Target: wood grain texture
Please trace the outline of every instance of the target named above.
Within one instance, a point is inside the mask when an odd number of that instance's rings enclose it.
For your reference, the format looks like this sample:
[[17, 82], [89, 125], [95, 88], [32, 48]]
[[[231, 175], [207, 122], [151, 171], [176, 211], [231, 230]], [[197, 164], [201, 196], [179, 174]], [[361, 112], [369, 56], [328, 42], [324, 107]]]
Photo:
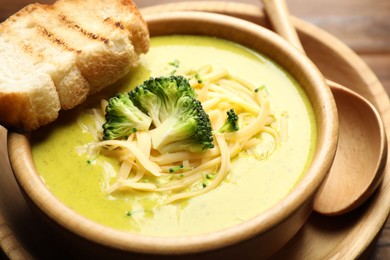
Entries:
[[[379, 77], [388, 93], [390, 93], [390, 83], [387, 78], [390, 73], [382, 74], [380, 70], [385, 68], [389, 71], [390, 67], [388, 55], [390, 55], [390, 0], [329, 0], [325, 1], [319, 0], [286, 0], [292, 14], [327, 31], [346, 44], [365, 59], [373, 70]], [[27, 4], [36, 2], [32, 0], [0, 0], [0, 21], [4, 20], [10, 15], [20, 9]], [[153, 5], [174, 2], [179, 2], [182, 0], [133, 0], [140, 8]], [[260, 6], [260, 0], [226, 0], [226, 1], [252, 4], [256, 6]], [[40, 3], [50, 3], [55, 2], [52, 0], [39, 0]], [[373, 61], [370, 57], [372, 56], [376, 57]]]
[[[362, 63], [350, 50], [336, 43], [330, 46], [321, 46], [321, 38], [329, 38], [322, 33], [316, 31], [316, 35], [319, 39], [310, 39], [310, 34], [316, 27], [304, 26], [304, 30], [300, 32], [300, 36], [309, 55], [320, 68], [323, 73], [328, 77], [350, 87], [366, 97], [375, 104], [388, 102], [389, 84], [384, 85], [385, 89], [374, 87], [380, 84], [375, 77], [364, 75], [363, 71], [367, 70], [367, 65]], [[345, 226], [344, 220], [352, 225], [356, 224], [358, 217], [352, 215], [348, 215], [336, 221], [336, 225], [341, 229], [335, 233], [333, 229], [327, 232], [326, 228], [320, 226], [329, 219], [314, 218], [313, 222], [308, 227], [300, 237], [301, 241], [292, 243], [291, 248], [287, 248], [284, 253], [291, 254], [292, 258], [297, 259], [307, 252], [300, 250], [296, 250], [296, 246], [307, 243], [312, 243], [313, 250], [319, 247], [325, 252], [329, 249], [340, 247], [339, 242], [334, 236], [346, 236], [349, 225]], [[375, 45], [371, 52], [361, 46], [369, 46], [368, 42], [352, 45], [342, 37], [338, 37], [345, 43], [351, 47], [354, 47], [353, 51], [361, 55], [366, 59], [380, 80], [389, 78], [389, 68], [385, 66], [389, 65], [387, 48], [378, 49], [378, 45], [383, 48], [384, 44]], [[387, 259], [382, 257], [388, 255], [390, 251], [388, 231], [390, 228], [389, 220], [384, 228], [383, 236], [379, 236], [377, 244], [374, 245], [374, 250], [368, 255], [363, 255], [372, 259]], [[382, 14], [382, 5], [366, 1], [364, 7], [375, 13], [376, 8]], [[315, 6], [322, 7], [317, 9], [321, 14], [327, 10], [325, 6], [329, 2], [317, 3], [319, 1], [309, 1]], [[381, 34], [371, 41], [382, 41], [386, 42], [388, 36], [385, 31], [381, 30]], [[323, 233], [323, 239], [312, 241], [309, 235], [317, 232]], [[258, 21], [250, 15], [257, 10], [246, 10], [248, 13], [242, 17], [256, 22]], [[345, 7], [343, 11], [335, 13], [339, 15], [349, 15], [349, 9]], [[390, 111], [386, 110], [381, 112], [383, 118], [389, 118]], [[388, 26], [389, 21], [384, 19], [381, 22], [381, 28]], [[340, 254], [334, 258], [342, 258], [346, 254], [345, 250], [341, 250]], [[339, 1], [339, 6], [335, 1], [331, 1], [334, 6], [343, 7], [343, 1]], [[361, 238], [357, 238], [350, 241], [355, 245]], [[366, 10], [360, 10], [363, 16], [370, 12]], [[321, 28], [325, 28], [326, 23], [316, 24]], [[327, 14], [333, 17], [334, 7]], [[234, 15], [243, 10], [236, 10], [229, 14]], [[338, 31], [327, 31], [336, 36]], [[373, 87], [369, 90], [365, 84], [371, 84]], [[202, 7], [212, 11], [213, 9], [205, 5]], [[349, 27], [349, 24], [344, 24], [339, 26]], [[367, 230], [379, 228], [371, 226]], [[290, 11], [295, 15], [294, 7]], [[329, 53], [339, 53], [336, 55], [329, 55]], [[359, 17], [359, 12], [353, 14]], [[290, 0], [289, 3], [298, 1]], [[356, 246], [353, 250], [359, 250]], [[294, 22], [301, 25], [299, 21]], [[335, 66], [328, 66], [333, 63]], [[352, 5], [352, 1], [348, 2]], [[304, 12], [308, 12], [306, 8]], [[340, 36], [344, 36], [341, 32]], [[372, 23], [373, 26], [377, 23]], [[389, 82], [384, 80], [384, 83]]]
[[[209, 35], [234, 41], [266, 55], [286, 69], [305, 91], [312, 102], [318, 125], [316, 148], [311, 165], [294, 189], [276, 205], [260, 215], [242, 223], [238, 226], [216, 232], [194, 236], [190, 239], [180, 237], [162, 238], [142, 236], [117, 231], [87, 220], [58, 202], [57, 198], [50, 193], [34, 168], [29, 144], [26, 138], [22, 135], [11, 133], [8, 139], [8, 146], [10, 158], [16, 178], [21, 188], [34, 205], [48, 216], [42, 220], [47, 221], [47, 217], [54, 220], [57, 233], [53, 237], [62, 238], [70, 232], [61, 232], [58, 226], [62, 226], [79, 236], [69, 236], [69, 240], [73, 242], [77, 248], [83, 248], [82, 252], [70, 246], [65, 249], [79, 256], [83, 253], [87, 253], [90, 257], [96, 257], [96, 248], [102, 247], [94, 244], [112, 245], [113, 250], [107, 249], [98, 255], [108, 259], [112, 256], [126, 251], [129, 257], [142, 258], [133, 252], [147, 252], [158, 256], [150, 259], [160, 259], [166, 254], [185, 254], [185, 259], [196, 259], [188, 253], [201, 253], [202, 259], [213, 259], [217, 256], [229, 256], [234, 253], [237, 258], [238, 254], [246, 259], [255, 257], [262, 259], [274, 253], [293, 237], [310, 216], [312, 208], [311, 202], [315, 193], [325, 178], [330, 167], [336, 150], [338, 127], [336, 106], [322, 76], [309, 60], [300, 52], [275, 34], [251, 23], [225, 16], [219, 16], [208, 13], [188, 13], [182, 14], [157, 13], [145, 17], [151, 35], [166, 35], [186, 33], [204, 35]], [[221, 251], [213, 250], [223, 248]]]
[[[340, 40], [361, 56], [367, 61], [371, 68], [377, 75], [386, 89], [387, 93], [390, 93], [390, 83], [389, 79], [390, 63], [390, 18], [390, 0], [379, 0], [375, 1], [369, 0], [329, 0], [325, 1], [321, 0], [286, 0], [291, 13], [295, 16], [300, 18], [330, 33]], [[139, 7], [144, 7], [157, 4], [161, 4], [171, 2], [180, 2], [180, 0], [134, 0]], [[228, 2], [236, 2], [252, 4], [256, 6], [261, 6], [260, 0], [228, 0]], [[381, 73], [386, 68], [387, 73]]]
[[[384, 172], [383, 169], [386, 164], [387, 154], [387, 142], [384, 127], [380, 116], [373, 105], [363, 97], [332, 81], [328, 80], [328, 86], [331, 87], [334, 97], [338, 106], [338, 112], [340, 125], [339, 132], [339, 141], [336, 156], [332, 167], [324, 184], [323, 184], [314, 201], [314, 210], [319, 213], [326, 215], [337, 215], [344, 214], [358, 207], [370, 197], [377, 187], [382, 178]], [[267, 17], [271, 24], [272, 30], [282, 37], [299, 50], [306, 54], [301, 43], [296, 30], [290, 18], [290, 14], [287, 6], [285, 0], [262, 0]]]
[[[292, 14], [327, 31], [346, 44], [363, 59], [379, 78], [386, 91], [379, 90], [375, 95], [374, 103], [381, 102], [388, 102], [386, 92], [390, 93], [390, 15], [390, 0], [329, 0], [325, 1], [319, 0], [286, 0]], [[390, 259], [390, 222], [388, 221], [374, 246], [374, 250], [368, 256], [371, 260], [384, 259]], [[337, 65], [342, 64], [339, 74], [334, 76], [334, 80], [339, 79], [343, 81], [343, 75], [357, 76], [348, 67], [355, 62], [340, 59], [334, 56], [329, 57], [309, 52], [309, 56], [316, 61], [328, 59], [327, 64], [332, 62]], [[0, 0], [0, 21], [5, 19], [28, 3], [37, 2], [30, 0]], [[321, 229], [326, 233], [321, 245], [326, 248], [337, 247], [337, 243], [327, 243], [334, 234], [321, 227], [320, 223], [326, 223], [327, 219], [319, 216], [314, 218], [305, 232], [309, 233]], [[339, 226], [339, 234], [343, 235], [348, 227], [343, 226], [344, 222], [355, 224], [359, 216], [347, 215], [342, 220], [334, 219], [335, 226]], [[141, 7], [171, 2], [177, 2], [181, 0], [135, 0], [136, 4]], [[314, 41], [307, 40], [307, 34], [301, 33], [304, 43], [313, 45], [304, 47], [311, 50], [317, 45]], [[225, 0], [225, 1], [246, 3], [260, 6], [259, 0]], [[362, 94], [368, 94], [360, 80], [353, 81]], [[383, 117], [390, 119], [390, 111], [381, 111]], [[37, 0], [41, 3], [49, 3], [54, 1], [46, 0]], [[325, 67], [320, 67], [328, 74], [332, 72]], [[304, 235], [300, 243], [305, 243]], [[318, 241], [314, 241], [313, 247], [315, 247]], [[245, 18], [253, 18], [250, 14]], [[345, 81], [339, 83], [349, 83]]]
[[[32, 259], [32, 256], [28, 252], [22, 242], [15, 236], [16, 230], [10, 227], [11, 224], [9, 220], [14, 218], [15, 220], [22, 215], [20, 208], [25, 208], [19, 200], [14, 200], [12, 201], [0, 199], [0, 208], [3, 209], [7, 208], [7, 212], [2, 211], [2, 215], [0, 215], [0, 248], [4, 250], [4, 254], [13, 259]], [[9, 193], [16, 195], [21, 195], [17, 192], [17, 185], [14, 178], [9, 173], [11, 169], [9, 162], [7, 159], [8, 155], [7, 145], [7, 130], [1, 126], [0, 127], [0, 175], [0, 181], [2, 184], [2, 189], [0, 189], [0, 197], [3, 198]]]

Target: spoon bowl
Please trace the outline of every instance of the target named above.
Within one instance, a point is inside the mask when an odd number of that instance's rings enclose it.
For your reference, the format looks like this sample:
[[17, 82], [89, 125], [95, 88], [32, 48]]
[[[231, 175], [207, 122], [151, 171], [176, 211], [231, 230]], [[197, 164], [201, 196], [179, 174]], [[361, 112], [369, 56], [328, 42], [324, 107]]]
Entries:
[[335, 159], [327, 178], [321, 189], [317, 194], [314, 203], [314, 209], [321, 214], [330, 215], [341, 214], [349, 212], [364, 203], [376, 189], [382, 179], [382, 173], [386, 164], [387, 150], [386, 134], [379, 114], [373, 105], [360, 95], [332, 81], [327, 82], [331, 89], [337, 105], [338, 116], [339, 120], [339, 139]]
[[[372, 104], [363, 97], [343, 86], [329, 80], [327, 80], [328, 87], [330, 87], [335, 99], [338, 112], [339, 122], [339, 139], [335, 158], [327, 178], [320, 190], [315, 196], [313, 208], [317, 212], [324, 215], [338, 215], [346, 213], [358, 207], [366, 201], [376, 189], [383, 178], [384, 168], [386, 164], [387, 156], [387, 140], [382, 120], [378, 112]], [[266, 13], [275, 31], [295, 47], [299, 50], [305, 53], [296, 31], [291, 22], [287, 6], [284, 0], [262, 0]]]

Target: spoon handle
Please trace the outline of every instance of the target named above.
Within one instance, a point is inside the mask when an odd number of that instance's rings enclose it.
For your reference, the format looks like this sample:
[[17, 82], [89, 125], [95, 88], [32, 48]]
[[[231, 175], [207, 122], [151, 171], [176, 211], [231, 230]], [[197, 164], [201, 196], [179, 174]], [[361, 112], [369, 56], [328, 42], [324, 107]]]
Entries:
[[273, 14], [268, 16], [268, 20], [269, 19], [272, 25], [275, 32], [277, 33], [299, 50], [305, 53], [304, 49], [298, 36], [297, 32], [292, 23], [290, 19], [290, 15], [285, 1], [275, 0], [261, 0], [266, 9], [268, 14]]
[[[387, 153], [387, 144], [385, 130], [379, 114], [373, 105], [364, 98], [343, 86], [329, 80], [325, 80], [331, 89], [338, 107], [339, 121], [345, 123], [343, 127], [340, 123], [340, 133], [344, 134], [339, 140], [338, 154], [335, 159], [334, 165], [330, 171], [326, 181], [314, 199], [313, 208], [316, 212], [326, 215], [339, 215], [350, 211], [361, 205], [375, 191], [383, 177], [383, 169], [386, 165]], [[264, 6], [265, 12], [275, 32], [276, 32], [305, 55], [305, 53], [295, 28], [291, 21], [287, 5], [285, 0], [261, 0]], [[355, 176], [353, 180], [349, 177], [358, 175], [351, 175], [351, 171], [358, 168], [354, 162], [348, 162], [348, 158], [362, 158], [358, 157], [369, 150], [375, 153], [375, 158], [378, 158], [378, 162], [370, 159], [367, 172], [361, 168], [367, 167], [360, 162], [360, 175], [364, 177], [359, 179]], [[355, 147], [356, 141], [366, 139], [368, 140], [359, 142], [359, 148], [364, 147], [361, 151]], [[367, 127], [359, 127], [369, 120], [372, 123]], [[353, 184], [345, 185], [345, 182], [352, 180]], [[343, 183], [340, 182], [341, 177], [346, 177]], [[374, 140], [373, 136], [378, 136], [379, 140]], [[363, 142], [368, 147], [362, 146]], [[352, 123], [352, 128], [348, 125]], [[368, 158], [365, 154], [363, 158]], [[369, 172], [373, 174], [368, 176]]]
[[[267, 16], [270, 21], [274, 31], [303, 53], [306, 54], [299, 38], [297, 31], [292, 22], [286, 2], [287, 1], [281, 0], [261, 0], [265, 8], [267, 14], [272, 14]], [[325, 79], [328, 85], [335, 88], [343, 88], [344, 91], [348, 91], [348, 89], [328, 79]]]

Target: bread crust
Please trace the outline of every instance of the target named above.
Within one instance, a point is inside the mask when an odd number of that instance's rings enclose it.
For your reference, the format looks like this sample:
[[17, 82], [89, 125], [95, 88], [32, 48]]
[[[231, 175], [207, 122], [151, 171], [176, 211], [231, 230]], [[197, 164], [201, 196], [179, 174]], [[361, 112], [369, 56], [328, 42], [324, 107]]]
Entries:
[[[35, 123], [30, 120], [31, 125], [24, 125], [21, 119], [26, 110], [30, 107], [29, 99], [22, 93], [14, 93], [16, 92], [7, 94], [0, 93], [0, 118], [2, 118], [2, 121], [5, 126], [11, 126], [16, 129], [33, 128], [35, 127]], [[14, 103], [18, 103], [17, 107]]]
[[[20, 53], [16, 58], [22, 63], [26, 59], [26, 68], [22, 69], [33, 76], [35, 72], [47, 75], [51, 80], [50, 84], [45, 79], [40, 86], [34, 80], [34, 87], [39, 89], [26, 88], [26, 79], [21, 80], [17, 72], [4, 74], [0, 68], [0, 124], [10, 128], [22, 129], [26, 131], [32, 131], [53, 121], [57, 118], [59, 109], [70, 109], [84, 102], [88, 95], [95, 94], [127, 74], [131, 68], [138, 65], [140, 55], [147, 52], [149, 48], [149, 34], [147, 26], [135, 4], [130, 0], [59, 0], [52, 5], [32, 4], [27, 6], [0, 24], [0, 43], [7, 42]], [[0, 47], [0, 58], [9, 55], [9, 49]], [[39, 92], [42, 98], [30, 98]], [[49, 86], [54, 85], [55, 94]], [[51, 111], [43, 112], [43, 107]], [[46, 106], [34, 103], [43, 102]], [[9, 80], [12, 85], [6, 85]]]
[[0, 92], [0, 113], [1, 123], [9, 129], [20, 132], [29, 129], [35, 129], [52, 121], [57, 118], [60, 108], [60, 102], [54, 86], [49, 76], [44, 74], [39, 74], [32, 80], [27, 81], [23, 79], [14, 86], [19, 88], [23, 85], [28, 85], [24, 91], [4, 91]]

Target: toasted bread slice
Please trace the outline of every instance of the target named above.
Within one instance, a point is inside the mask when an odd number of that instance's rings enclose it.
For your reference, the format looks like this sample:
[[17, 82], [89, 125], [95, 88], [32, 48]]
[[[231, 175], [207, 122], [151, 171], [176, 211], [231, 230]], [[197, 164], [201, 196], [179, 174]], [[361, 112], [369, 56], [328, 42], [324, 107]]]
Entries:
[[[103, 86], [114, 82], [112, 73], [120, 74], [123, 76], [129, 71], [129, 67], [123, 66], [129, 63], [135, 66], [138, 62], [138, 56], [148, 50], [149, 46], [149, 34], [145, 23], [133, 2], [126, 0], [117, 0], [111, 1], [116, 4], [107, 5], [105, 0], [59, 0], [53, 6], [65, 24], [70, 28], [74, 28], [83, 34], [85, 38], [72, 38], [74, 44], [78, 46], [83, 41], [91, 41], [90, 48], [84, 50], [80, 53], [79, 66], [90, 84], [92, 93], [99, 91]], [[71, 11], [77, 8], [82, 8], [89, 11], [83, 12], [83, 17]], [[108, 66], [112, 68], [101, 74], [101, 69]], [[91, 61], [89, 52], [93, 52], [95, 56]], [[102, 57], [97, 59], [97, 54]], [[91, 6], [95, 7], [91, 11]], [[89, 22], [94, 20], [94, 23]], [[98, 64], [96, 60], [100, 61]]]
[[[42, 32], [48, 38], [70, 51], [73, 51], [77, 56], [76, 64], [79, 69], [90, 85], [90, 94], [98, 92], [104, 87], [114, 82], [120, 77], [124, 76], [129, 70], [130, 66], [137, 64], [138, 58], [133, 46], [128, 39], [128, 35], [117, 30], [111, 30], [111, 26], [107, 26], [99, 17], [90, 17], [89, 13], [94, 13], [92, 12], [83, 11], [81, 16], [79, 12], [73, 12], [77, 6], [81, 10], [89, 10], [77, 5], [70, 9], [65, 9], [63, 5], [54, 4], [53, 6], [41, 5], [35, 5], [29, 10], [29, 14], [33, 16], [35, 22]], [[45, 25], [45, 21], [52, 21]]]
[[[47, 85], [39, 91], [48, 91], [48, 79], [52, 80], [51, 84], [56, 90], [61, 109], [69, 109], [83, 102], [88, 95], [96, 93], [127, 74], [131, 67], [138, 66], [139, 54], [147, 52], [149, 45], [149, 34], [145, 23], [133, 2], [128, 0], [60, 0], [52, 5], [33, 4], [26, 7], [0, 25], [0, 46], [4, 41], [18, 50], [18, 59], [29, 61], [23, 69], [34, 83], [34, 89], [27, 90], [35, 93], [40, 86], [32, 75], [40, 75], [40, 79], [47, 78], [41, 82]], [[36, 120], [40, 124], [25, 122], [28, 118], [23, 117], [19, 114], [11, 116], [3, 116], [10, 110], [14, 109], [7, 100], [7, 95], [11, 100], [19, 96], [19, 83], [28, 83], [28, 77], [16, 80], [12, 79], [13, 84], [6, 86], [8, 81], [6, 74], [0, 74], [0, 95], [2, 104], [0, 104], [0, 123], [9, 126], [22, 127], [26, 130], [33, 130], [52, 121], [57, 117]], [[8, 47], [0, 48], [0, 59], [8, 55]], [[58, 107], [53, 107], [53, 115], [58, 112]], [[20, 102], [16, 99], [13, 103], [18, 107]], [[33, 108], [34, 104], [29, 104], [29, 108]], [[8, 69], [14, 66], [10, 64]], [[45, 103], [50, 104], [49, 99]], [[19, 71], [15, 69], [16, 75]]]
[[0, 53], [1, 57], [0, 76], [0, 115], [1, 121], [16, 129], [34, 129], [48, 122], [55, 120], [58, 116], [58, 112], [60, 109], [60, 104], [57, 92], [54, 84], [50, 76], [40, 71], [45, 69], [43, 64], [35, 63], [30, 59], [26, 59], [24, 51], [16, 45], [0, 36]]
[[77, 65], [77, 56], [75, 52], [69, 50], [64, 46], [60, 44], [53, 44], [53, 39], [47, 37], [47, 33], [46, 29], [36, 22], [35, 17], [41, 13], [37, 11], [40, 5], [30, 5], [19, 12], [17, 19], [10, 19], [3, 24], [2, 37], [20, 48], [24, 53], [24, 58], [40, 64], [40, 72], [50, 75], [56, 87], [59, 97], [62, 109], [70, 109], [83, 102], [86, 98], [90, 90], [89, 84], [82, 75]]
[[[138, 55], [146, 52], [149, 47], [149, 35], [146, 24], [142, 18], [135, 4], [130, 0], [113, 0], [113, 5], [107, 5], [105, 0], [58, 0], [55, 4], [55, 6], [63, 10], [74, 18], [78, 15], [71, 11], [79, 8], [90, 9], [91, 5], [96, 6], [92, 12], [86, 12], [84, 21], [88, 21], [88, 19], [96, 20], [101, 22], [105, 25], [109, 25], [112, 27], [102, 27], [112, 31], [117, 30], [124, 31], [130, 41], [134, 47], [135, 51]], [[98, 25], [96, 24], [92, 24], [87, 22], [82, 25], [94, 31], [90, 26]]]

